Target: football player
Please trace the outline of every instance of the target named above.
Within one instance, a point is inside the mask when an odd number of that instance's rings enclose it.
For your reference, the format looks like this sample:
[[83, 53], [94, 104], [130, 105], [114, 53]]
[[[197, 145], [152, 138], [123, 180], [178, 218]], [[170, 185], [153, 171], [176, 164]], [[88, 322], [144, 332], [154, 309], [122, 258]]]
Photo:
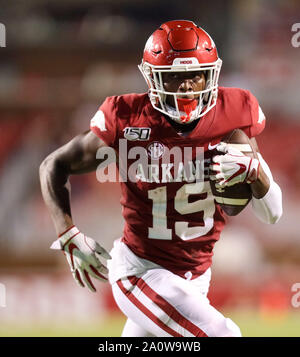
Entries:
[[[242, 129], [251, 139], [253, 146], [259, 152], [255, 138], [265, 127], [265, 117], [256, 99], [249, 91], [236, 88], [218, 87], [218, 79], [222, 63], [212, 38], [201, 28], [192, 22], [181, 20], [165, 22], [151, 35], [146, 44], [142, 61], [139, 67], [149, 87], [148, 93], [119, 95], [107, 98], [91, 120], [90, 129], [51, 154], [41, 164], [40, 177], [43, 196], [52, 216], [58, 237], [52, 245], [52, 249], [59, 249], [64, 252], [74, 278], [78, 285], [96, 291], [92, 278], [110, 281], [116, 303], [128, 318], [121, 336], [242, 336], [239, 327], [213, 307], [207, 297], [210, 282], [213, 247], [218, 240], [225, 224], [225, 215], [219, 204], [215, 201], [210, 188], [210, 180], [216, 180], [221, 188], [242, 182], [250, 184], [252, 192], [252, 209], [259, 219], [267, 223], [277, 223], [282, 213], [282, 200], [280, 188], [273, 178], [270, 170], [260, 153], [257, 159], [253, 159], [221, 142], [222, 138], [236, 128]], [[68, 179], [70, 175], [95, 171], [101, 160], [96, 158], [97, 151], [102, 148], [113, 148], [119, 159], [125, 153], [120, 148], [120, 140], [126, 140], [128, 165], [134, 161], [128, 153], [135, 148], [144, 148], [149, 161], [136, 172], [136, 180], [121, 180], [123, 213], [125, 224], [122, 237], [114, 242], [113, 250], [109, 254], [100, 244], [80, 231], [72, 220], [69, 195]], [[163, 163], [166, 151], [176, 147], [183, 151], [186, 147], [203, 149], [204, 176], [202, 182], [175, 167], [171, 161]], [[197, 157], [193, 151], [190, 157], [191, 167], [196, 168]], [[211, 155], [216, 146], [220, 155]], [[108, 259], [108, 270], [101, 259]]]

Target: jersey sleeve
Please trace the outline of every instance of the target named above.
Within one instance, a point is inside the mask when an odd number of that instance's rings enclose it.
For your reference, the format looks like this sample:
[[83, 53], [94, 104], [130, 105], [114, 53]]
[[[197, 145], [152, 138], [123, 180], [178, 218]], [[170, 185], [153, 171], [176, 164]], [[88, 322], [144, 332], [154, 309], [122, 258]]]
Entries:
[[265, 126], [265, 116], [256, 98], [252, 93], [248, 91], [248, 98], [247, 98], [251, 120], [251, 125], [246, 128], [246, 132], [249, 137], [255, 137], [261, 133], [264, 130]]
[[105, 100], [99, 108], [93, 117], [90, 122], [90, 127], [91, 131], [101, 139], [109, 146], [114, 148], [116, 143], [117, 135], [117, 130], [118, 124], [117, 126], [116, 103], [116, 97], [109, 97], [105, 99]]

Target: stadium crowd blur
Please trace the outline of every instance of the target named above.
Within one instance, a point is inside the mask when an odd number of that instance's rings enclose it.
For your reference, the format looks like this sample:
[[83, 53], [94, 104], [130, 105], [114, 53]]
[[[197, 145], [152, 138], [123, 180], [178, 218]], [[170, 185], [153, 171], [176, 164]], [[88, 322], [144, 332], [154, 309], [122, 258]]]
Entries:
[[[9, 2], [0, 0], [0, 22], [6, 26], [6, 48], [0, 48], [0, 267], [0, 280], [12, 272], [16, 274], [26, 271], [68, 271], [63, 257], [48, 248], [55, 237], [54, 228], [41, 196], [38, 175], [39, 165], [46, 155], [89, 127], [89, 121], [106, 96], [145, 91], [146, 86], [137, 66], [140, 62], [145, 41], [157, 26], [168, 20], [181, 18], [193, 20], [209, 32], [214, 39], [223, 62], [220, 85], [240, 87], [251, 90], [258, 99], [267, 119], [265, 131], [257, 140], [262, 152], [283, 192], [284, 215], [274, 227], [261, 223], [253, 216], [249, 207], [237, 217], [231, 218], [222, 238], [216, 245], [212, 286], [220, 293], [211, 297], [221, 306], [232, 294], [235, 305], [242, 297], [256, 301], [258, 296], [268, 300], [268, 286], [280, 295], [277, 302], [289, 305], [291, 285], [300, 280], [299, 270], [300, 258], [300, 160], [299, 156], [300, 120], [299, 84], [300, 80], [300, 49], [291, 45], [291, 25], [300, 21], [300, 2], [296, 0], [254, 1], [229, 0], [211, 2], [194, 0], [183, 3], [151, 0], [108, 1], [103, 0], [45, 1], [34, 0]], [[122, 234], [122, 223], [119, 186], [113, 183], [99, 184], [95, 173], [71, 178], [73, 218], [80, 229], [110, 249], [114, 240]], [[66, 279], [72, 280], [71, 273]]]

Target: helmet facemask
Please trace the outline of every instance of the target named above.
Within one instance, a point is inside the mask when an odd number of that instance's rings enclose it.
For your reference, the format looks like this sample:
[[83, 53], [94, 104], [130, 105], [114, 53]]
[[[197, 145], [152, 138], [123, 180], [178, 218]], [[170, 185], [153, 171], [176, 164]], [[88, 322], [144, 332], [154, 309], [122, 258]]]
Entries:
[[[186, 62], [193, 64], [177, 64], [176, 58], [171, 66], [158, 66], [152, 65], [146, 62], [143, 62], [138, 66], [146, 81], [149, 87], [149, 98], [154, 108], [168, 116], [175, 121], [182, 124], [190, 123], [190, 122], [203, 116], [216, 105], [218, 89], [218, 79], [222, 63], [221, 59], [211, 63], [199, 64], [197, 58], [186, 58]], [[206, 80], [205, 89], [200, 91], [191, 91], [187, 92], [197, 98], [197, 105], [194, 100], [184, 102], [182, 98], [185, 94], [178, 92], [169, 92], [164, 88], [162, 76], [162, 72], [190, 72], [193, 71], [204, 71]], [[171, 106], [166, 102], [168, 96], [173, 96], [175, 107]], [[180, 62], [182, 63], [184, 59], [181, 57]]]

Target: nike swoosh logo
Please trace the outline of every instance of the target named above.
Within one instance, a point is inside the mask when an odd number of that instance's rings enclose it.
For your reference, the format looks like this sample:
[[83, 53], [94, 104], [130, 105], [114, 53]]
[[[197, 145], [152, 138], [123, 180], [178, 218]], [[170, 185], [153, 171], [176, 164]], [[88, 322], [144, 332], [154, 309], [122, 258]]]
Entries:
[[211, 145], [211, 143], [209, 143], [208, 146], [208, 150], [213, 150], [220, 144], [218, 143], [214, 145]]
[[229, 182], [230, 181], [237, 176], [243, 173], [244, 171], [245, 173], [246, 167], [244, 164], [237, 163], [238, 166], [239, 164], [239, 168], [240, 167], [238, 171], [225, 181], [225, 182]]

